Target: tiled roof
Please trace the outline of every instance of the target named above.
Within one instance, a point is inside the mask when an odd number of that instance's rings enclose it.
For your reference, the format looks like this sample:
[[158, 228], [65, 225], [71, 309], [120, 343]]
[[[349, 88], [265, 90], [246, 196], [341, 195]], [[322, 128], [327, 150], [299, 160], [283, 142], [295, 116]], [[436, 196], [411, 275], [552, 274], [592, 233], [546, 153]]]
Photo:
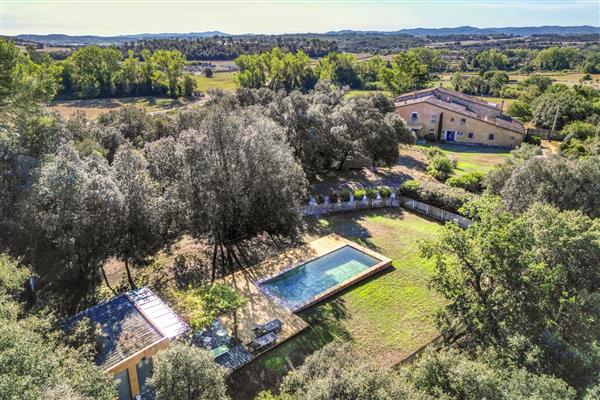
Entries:
[[503, 115], [499, 116], [489, 115], [482, 115], [475, 112], [460, 104], [441, 100], [432, 94], [432, 95], [420, 97], [410, 97], [402, 96], [396, 99], [395, 103], [396, 107], [420, 103], [426, 103], [430, 104], [459, 113], [463, 115], [483, 121], [500, 127], [514, 131], [521, 134], [525, 133], [524, 127], [522, 123], [508, 116]]
[[498, 105], [495, 103], [484, 101], [474, 96], [471, 96], [457, 91], [451, 90], [441, 87], [436, 87], [434, 88], [428, 88], [411, 92], [398, 96], [394, 101], [401, 101], [417, 97], [415, 96], [422, 97], [429, 94], [436, 96], [440, 96], [444, 95], [457, 98], [462, 99], [468, 102], [473, 103], [493, 109], [498, 110]]
[[143, 349], [167, 337], [172, 339], [188, 330], [188, 326], [163, 302], [149, 288], [142, 288], [119, 295], [103, 303], [99, 304], [65, 320], [62, 325], [63, 330], [68, 330], [77, 322], [86, 317], [99, 324], [102, 330], [101, 349], [95, 360], [96, 364], [106, 369], [110, 368]]

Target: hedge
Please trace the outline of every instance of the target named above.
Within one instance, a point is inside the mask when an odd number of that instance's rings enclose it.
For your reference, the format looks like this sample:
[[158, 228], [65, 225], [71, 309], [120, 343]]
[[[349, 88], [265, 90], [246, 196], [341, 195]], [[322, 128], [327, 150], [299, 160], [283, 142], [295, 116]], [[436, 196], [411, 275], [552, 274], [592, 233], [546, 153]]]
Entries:
[[457, 188], [463, 189], [470, 192], [475, 193], [480, 193], [483, 189], [483, 184], [484, 174], [478, 171], [472, 171], [474, 172], [467, 173], [461, 176], [457, 176], [451, 177], [446, 180], [446, 185]]
[[458, 213], [459, 207], [475, 198], [475, 195], [459, 188], [446, 186], [447, 185], [431, 182], [426, 182], [414, 180], [407, 180], [398, 188], [398, 195], [408, 197], [443, 209], [451, 212]]

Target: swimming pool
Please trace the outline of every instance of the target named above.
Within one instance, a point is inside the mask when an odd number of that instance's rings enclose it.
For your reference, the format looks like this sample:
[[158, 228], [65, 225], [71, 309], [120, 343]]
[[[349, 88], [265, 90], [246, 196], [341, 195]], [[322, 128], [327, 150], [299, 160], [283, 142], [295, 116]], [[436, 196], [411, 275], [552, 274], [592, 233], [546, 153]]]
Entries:
[[289, 309], [295, 311], [301, 309], [323, 297], [319, 295], [334, 288], [342, 286], [353, 278], [363, 274], [374, 266], [379, 265], [382, 261], [349, 245], [346, 245], [338, 249], [300, 265], [294, 267], [273, 277], [259, 283], [259, 288], [264, 292], [273, 297]]

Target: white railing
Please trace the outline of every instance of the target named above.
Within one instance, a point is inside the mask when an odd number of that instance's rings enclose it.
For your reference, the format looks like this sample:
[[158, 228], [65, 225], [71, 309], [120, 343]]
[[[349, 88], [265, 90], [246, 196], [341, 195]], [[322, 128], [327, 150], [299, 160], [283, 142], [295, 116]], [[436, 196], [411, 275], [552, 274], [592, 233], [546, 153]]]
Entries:
[[322, 204], [318, 204], [312, 202], [302, 208], [302, 214], [305, 216], [315, 216], [336, 213], [354, 211], [364, 209], [371, 209], [393, 207], [399, 207], [401, 206], [442, 221], [456, 221], [460, 227], [465, 228], [471, 224], [471, 220], [462, 216], [419, 201], [405, 197], [393, 197], [388, 199], [380, 198], [371, 200], [365, 199], [358, 201], [338, 202], [332, 203], [326, 202]]

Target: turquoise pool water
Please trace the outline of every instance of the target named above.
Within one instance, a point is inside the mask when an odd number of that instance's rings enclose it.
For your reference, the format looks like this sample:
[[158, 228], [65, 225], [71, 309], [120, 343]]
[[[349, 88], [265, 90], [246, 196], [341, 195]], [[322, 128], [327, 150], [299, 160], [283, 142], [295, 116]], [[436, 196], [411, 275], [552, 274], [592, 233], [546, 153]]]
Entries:
[[350, 246], [345, 246], [339, 249], [294, 268], [259, 284], [261, 290], [277, 298], [289, 309], [295, 310], [322, 292], [337, 285], [377, 264], [379, 260], [364, 253]]

